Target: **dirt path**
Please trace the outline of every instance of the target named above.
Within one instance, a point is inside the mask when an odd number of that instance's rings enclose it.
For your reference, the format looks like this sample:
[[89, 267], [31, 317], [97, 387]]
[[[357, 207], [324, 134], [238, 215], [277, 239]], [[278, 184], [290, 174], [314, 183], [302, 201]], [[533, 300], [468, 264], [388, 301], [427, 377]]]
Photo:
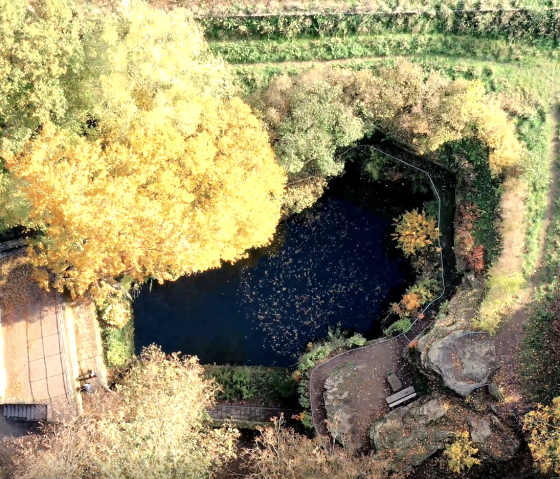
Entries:
[[523, 399], [522, 391], [519, 381], [518, 366], [519, 348], [523, 335], [523, 326], [528, 320], [528, 307], [534, 288], [539, 282], [542, 263], [546, 242], [546, 234], [553, 212], [558, 192], [558, 180], [559, 174], [556, 160], [559, 156], [560, 150], [558, 131], [560, 116], [559, 107], [554, 107], [552, 114], [553, 138], [551, 145], [551, 154], [552, 158], [550, 183], [544, 220], [540, 236], [537, 264], [535, 268], [536, 272], [533, 276], [528, 286], [519, 299], [516, 311], [511, 314], [495, 338], [496, 350], [501, 359], [502, 367], [495, 379], [498, 384], [504, 388], [504, 401], [512, 412], [521, 413], [527, 406]]
[[[274, 62], [238, 63], [240, 64], [235, 63], [231, 64], [233, 67], [237, 66], [250, 67], [273, 66], [311, 66], [319, 64], [347, 64], [373, 60], [398, 59], [407, 59], [414, 55], [403, 56], [399, 55], [387, 55], [385, 56], [370, 56], [350, 58], [323, 60], [320, 59], [316, 60], [284, 61]], [[442, 55], [427, 55], [430, 57], [445, 57]]]

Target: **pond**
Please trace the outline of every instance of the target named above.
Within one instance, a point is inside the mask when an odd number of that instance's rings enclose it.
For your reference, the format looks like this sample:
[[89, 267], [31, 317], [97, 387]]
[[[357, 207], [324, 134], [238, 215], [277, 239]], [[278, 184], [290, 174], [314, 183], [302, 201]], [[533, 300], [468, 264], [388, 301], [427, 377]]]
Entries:
[[[161, 285], [155, 283], [144, 288], [134, 303], [136, 350], [154, 342], [167, 352], [179, 351], [199, 357], [201, 363], [291, 366], [309, 342], [325, 336], [329, 327], [366, 333], [373, 331], [391, 299], [397, 301], [411, 281], [408, 264], [396, 249], [390, 235], [393, 231], [391, 223], [391, 211], [382, 213], [368, 206], [361, 191], [372, 190], [372, 182], [351, 178], [352, 188], [348, 188], [348, 174], [345, 179], [331, 187], [330, 192], [311, 209], [282, 223], [270, 247], [252, 252], [248, 259]], [[419, 204], [419, 196], [410, 194], [410, 187], [404, 184], [405, 198], [397, 191], [401, 202]]]

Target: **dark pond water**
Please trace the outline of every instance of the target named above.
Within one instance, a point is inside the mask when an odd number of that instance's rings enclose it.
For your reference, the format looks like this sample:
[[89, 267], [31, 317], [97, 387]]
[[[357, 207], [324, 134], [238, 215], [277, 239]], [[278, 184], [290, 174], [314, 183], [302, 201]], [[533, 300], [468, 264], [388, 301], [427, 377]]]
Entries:
[[134, 303], [136, 349], [155, 342], [168, 352], [177, 351], [198, 356], [203, 363], [291, 366], [297, 358], [309, 341], [326, 336], [327, 328], [340, 325], [342, 329], [363, 332], [371, 331], [386, 307], [389, 296], [403, 293], [407, 264], [396, 251], [390, 237], [392, 230], [390, 219], [335, 192], [307, 212], [282, 223], [271, 248], [254, 252], [249, 259], [162, 285], [153, 284], [151, 290], [146, 287]]

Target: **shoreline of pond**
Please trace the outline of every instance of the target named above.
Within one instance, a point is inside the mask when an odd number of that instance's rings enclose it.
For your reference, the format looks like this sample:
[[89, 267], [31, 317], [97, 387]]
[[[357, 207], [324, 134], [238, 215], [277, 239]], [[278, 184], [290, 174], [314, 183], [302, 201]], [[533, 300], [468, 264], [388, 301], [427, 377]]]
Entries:
[[[406, 180], [399, 182], [375, 181], [365, 177], [357, 164], [349, 163], [345, 175], [332, 180], [324, 196], [317, 204], [324, 203], [337, 196], [342, 197], [387, 219], [391, 219], [406, 209], [422, 208], [423, 202], [429, 201], [429, 195], [416, 193], [412, 193], [412, 185]], [[451, 287], [455, 281], [453, 243], [453, 223], [455, 212], [455, 180], [453, 175], [440, 166], [387, 145], [383, 143], [383, 148], [400, 156], [405, 156], [407, 161], [416, 166], [430, 172], [442, 201], [442, 211], [441, 226], [443, 257], [447, 260], [451, 259], [451, 266], [445, 268], [446, 283]], [[410, 268], [404, 268], [402, 281], [386, 293], [378, 320], [373, 322], [373, 327], [365, 331], [361, 331], [369, 342], [382, 337], [381, 317], [388, 309], [390, 303], [398, 302], [407, 286], [414, 282], [414, 273]], [[277, 237], [268, 250], [282, 249], [282, 229], [288, 220], [281, 223]], [[260, 258], [268, 253], [265, 248], [248, 260], [241, 260], [249, 264], [253, 261], [259, 262]], [[400, 254], [393, 248], [387, 247], [388, 256]], [[356, 329], [342, 327], [344, 331], [352, 332]], [[303, 219], [308, 212], [304, 212], [299, 219]], [[446, 297], [450, 294], [452, 288], [448, 288]], [[138, 342], [136, 351], [142, 346]], [[240, 364], [229, 360], [229, 364]], [[251, 364], [243, 363], [250, 368]], [[317, 336], [313, 341], [320, 340]], [[184, 353], [189, 354], [188, 349]]]

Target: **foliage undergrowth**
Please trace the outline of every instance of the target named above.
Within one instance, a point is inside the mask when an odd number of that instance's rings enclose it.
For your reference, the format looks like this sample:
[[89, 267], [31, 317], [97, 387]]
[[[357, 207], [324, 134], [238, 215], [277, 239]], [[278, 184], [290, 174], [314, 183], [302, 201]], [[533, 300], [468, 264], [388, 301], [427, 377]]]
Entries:
[[503, 39], [476, 38], [467, 36], [436, 34], [384, 34], [377, 36], [363, 36], [343, 38], [326, 37], [321, 39], [273, 40], [261, 40], [218, 42], [210, 43], [210, 50], [216, 55], [233, 64], [241, 64], [296, 61], [322, 61], [369, 57], [381, 57], [394, 55], [398, 52], [398, 56], [437, 55], [449, 57], [470, 57], [502, 62], [511, 62], [530, 65], [537, 59], [558, 59], [560, 55], [558, 50], [545, 49], [521, 42], [513, 42]]
[[264, 401], [289, 398], [295, 395], [297, 386], [294, 376], [287, 370], [276, 368], [255, 367], [239, 366], [241, 367], [229, 366], [204, 365], [206, 377], [213, 379], [221, 389], [215, 393], [218, 400], [233, 401], [253, 399]]
[[215, 17], [201, 19], [209, 39], [268, 38], [329, 37], [345, 37], [358, 34], [369, 35], [389, 32], [396, 33], [444, 33], [474, 36], [504, 37], [513, 39], [523, 37], [544, 45], [553, 44], [558, 40], [558, 25], [560, 21], [559, 11], [544, 9], [510, 11], [499, 9], [489, 11], [480, 9], [453, 11], [442, 2], [440, 9], [426, 6], [417, 13], [402, 13], [403, 7], [399, 1], [400, 12], [389, 13], [392, 8], [384, 9], [386, 15], [350, 14], [343, 15], [326, 13], [314, 15], [288, 16], [266, 16], [249, 18]]
[[134, 341], [134, 330], [133, 321], [129, 320], [123, 327], [118, 328], [105, 324], [101, 321], [101, 333], [105, 355], [105, 359], [107, 367], [119, 367], [124, 365], [133, 358], [135, 352]]
[[299, 358], [298, 365], [298, 370], [300, 378], [298, 390], [300, 405], [305, 408], [310, 408], [309, 395], [309, 376], [315, 366], [329, 357], [339, 352], [366, 345], [366, 340], [361, 334], [356, 334], [349, 336], [342, 333], [339, 328], [335, 330], [329, 330], [326, 338], [315, 343], [308, 343], [308, 350]]

